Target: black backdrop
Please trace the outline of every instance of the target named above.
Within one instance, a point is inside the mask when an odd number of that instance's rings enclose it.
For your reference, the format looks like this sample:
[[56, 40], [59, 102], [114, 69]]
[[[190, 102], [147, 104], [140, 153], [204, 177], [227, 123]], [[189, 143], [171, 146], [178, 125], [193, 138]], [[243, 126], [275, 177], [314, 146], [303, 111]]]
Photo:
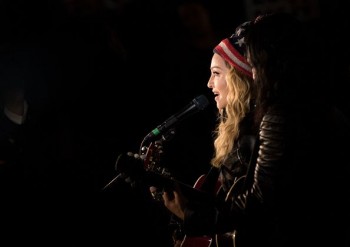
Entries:
[[[12, 242], [31, 242], [37, 245], [83, 246], [89, 244], [104, 246], [142, 243], [154, 246], [165, 246], [169, 243], [168, 227], [169, 215], [160, 204], [149, 199], [145, 186], [133, 188], [122, 180], [113, 184], [107, 191], [101, 192], [102, 188], [118, 174], [114, 167], [118, 155], [138, 151], [144, 136], [171, 115], [182, 109], [196, 96], [203, 94], [211, 101], [209, 107], [176, 126], [176, 135], [164, 144], [163, 165], [168, 167], [178, 179], [190, 185], [203, 173], [207, 171], [212, 153], [212, 131], [215, 125], [216, 113], [214, 102], [210, 91], [206, 86], [213, 46], [232, 32], [235, 26], [247, 19], [243, 0], [230, 7], [222, 1], [192, 1], [198, 5], [185, 5], [186, 1], [28, 1], [13, 0], [1, 2], [1, 90], [16, 85], [24, 88], [29, 106], [28, 119], [22, 134], [23, 150], [17, 160], [18, 173], [8, 178], [9, 184], [17, 180], [15, 188], [8, 194], [15, 197], [18, 210], [13, 210], [12, 202], [8, 208], [9, 222], [15, 223], [17, 227], [6, 226], [9, 232], [19, 235]], [[325, 54], [328, 58], [332, 90], [330, 95], [345, 112], [349, 114], [349, 105], [345, 88], [349, 80], [348, 44], [346, 34], [348, 27], [348, 16], [340, 3], [335, 2], [330, 5], [320, 0], [321, 16], [309, 22], [332, 43], [325, 46]]]

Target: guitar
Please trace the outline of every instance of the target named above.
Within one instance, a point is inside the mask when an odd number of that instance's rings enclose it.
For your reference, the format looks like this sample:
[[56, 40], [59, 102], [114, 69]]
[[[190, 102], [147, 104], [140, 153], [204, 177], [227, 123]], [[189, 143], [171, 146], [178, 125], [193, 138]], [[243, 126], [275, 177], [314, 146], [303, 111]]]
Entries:
[[[206, 200], [214, 200], [214, 198], [221, 188], [221, 184], [218, 179], [212, 194], [202, 190], [202, 187], [206, 178], [206, 175], [202, 175], [198, 178], [193, 186], [188, 185], [181, 182], [172, 177], [171, 173], [159, 165], [160, 158], [163, 153], [161, 142], [153, 142], [146, 148], [144, 146], [142, 154], [144, 158], [144, 168], [146, 172], [146, 176], [149, 180], [149, 184], [156, 187], [161, 188], [160, 192], [152, 193], [155, 200], [162, 201], [162, 191], [173, 189], [178, 185], [185, 196], [199, 200], [203, 199]], [[210, 236], [185, 236], [181, 242], [180, 247], [210, 247], [215, 240], [215, 242], [217, 247], [224, 246], [229, 246], [236, 247], [237, 232], [233, 231], [225, 234]], [[226, 202], [233, 199], [244, 184], [245, 176], [242, 176], [236, 180], [227, 193], [225, 200]]]
[[215, 195], [213, 195], [202, 190], [201, 191], [201, 186], [204, 181], [204, 175], [200, 176], [197, 180], [194, 186], [189, 185], [180, 181], [173, 177], [169, 171], [165, 168], [159, 165], [161, 156], [163, 153], [161, 142], [152, 142], [149, 146], [142, 149], [141, 155], [143, 158], [143, 163], [145, 172], [143, 178], [144, 176], [144, 181], [150, 185], [158, 188], [157, 194], [153, 194], [154, 198], [160, 199], [162, 192], [167, 190], [169, 191], [173, 190], [178, 186], [183, 194], [187, 197], [193, 198], [197, 200], [213, 200]]
[[[218, 247], [225, 246], [237, 247], [237, 234], [238, 236], [237, 230], [233, 230], [235, 231], [219, 235], [217, 234], [213, 237], [207, 236], [193, 237], [189, 237], [185, 236], [182, 243], [181, 247], [198, 247], [196, 246], [205, 247], [210, 247], [213, 241], [215, 241], [215, 246]], [[225, 201], [227, 202], [235, 197], [239, 191], [243, 187], [245, 180], [245, 176], [240, 176], [234, 183], [230, 188], [226, 195]], [[204, 182], [205, 176], [201, 175], [196, 182], [194, 186], [196, 188], [200, 188]], [[216, 188], [217, 193], [221, 189], [221, 185], [218, 180]]]
[[[193, 186], [188, 185], [181, 182], [177, 180], [171, 175], [169, 171], [159, 165], [160, 158], [163, 153], [161, 142], [155, 142], [150, 144], [147, 148], [144, 146], [142, 154], [144, 158], [144, 168], [147, 173], [146, 175], [152, 185], [162, 189], [158, 190], [161, 192], [156, 192], [152, 193], [155, 200], [162, 201], [162, 191], [172, 189], [179, 185], [182, 192], [186, 197], [194, 198], [198, 200], [214, 200], [214, 195], [201, 190], [203, 184], [206, 176], [202, 175], [198, 178]], [[183, 240], [181, 240], [180, 247], [210, 247], [213, 241], [213, 238], [209, 236], [184, 236]], [[216, 185], [215, 191], [219, 191], [221, 185], [219, 180]]]
[[[181, 243], [180, 247], [210, 247], [213, 241], [213, 238], [210, 236], [189, 236], [185, 235]], [[205, 180], [205, 175], [201, 175], [196, 181], [193, 187], [199, 189], [201, 188]], [[221, 187], [221, 183], [218, 181], [215, 188], [215, 192], [217, 192], [219, 191]]]

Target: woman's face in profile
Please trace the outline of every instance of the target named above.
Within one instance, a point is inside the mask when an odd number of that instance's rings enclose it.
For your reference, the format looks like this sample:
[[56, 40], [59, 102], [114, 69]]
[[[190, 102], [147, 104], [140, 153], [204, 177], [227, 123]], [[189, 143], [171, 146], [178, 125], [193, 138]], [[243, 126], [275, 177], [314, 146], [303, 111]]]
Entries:
[[215, 53], [214, 53], [212, 57], [210, 69], [211, 73], [209, 80], [207, 84], [208, 88], [211, 88], [215, 96], [216, 105], [219, 110], [225, 108], [227, 104], [227, 97], [228, 91], [226, 77], [229, 72], [229, 69], [226, 64], [224, 59], [219, 55]]

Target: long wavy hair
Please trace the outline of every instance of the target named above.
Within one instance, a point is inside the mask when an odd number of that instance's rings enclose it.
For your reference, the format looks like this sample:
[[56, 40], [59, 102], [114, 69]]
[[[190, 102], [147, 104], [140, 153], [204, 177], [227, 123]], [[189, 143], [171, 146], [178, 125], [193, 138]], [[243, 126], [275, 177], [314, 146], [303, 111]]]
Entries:
[[211, 163], [214, 167], [220, 167], [233, 149], [234, 149], [240, 133], [240, 123], [250, 110], [252, 97], [251, 88], [253, 82], [252, 78], [244, 74], [226, 62], [226, 65], [230, 70], [226, 77], [228, 91], [227, 100], [227, 106], [218, 112], [218, 123], [214, 132], [214, 154]]

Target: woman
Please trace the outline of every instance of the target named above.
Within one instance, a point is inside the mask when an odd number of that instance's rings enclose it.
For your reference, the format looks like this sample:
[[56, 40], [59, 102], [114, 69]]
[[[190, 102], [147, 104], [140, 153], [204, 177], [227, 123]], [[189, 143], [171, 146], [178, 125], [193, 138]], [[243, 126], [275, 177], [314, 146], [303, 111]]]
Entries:
[[[207, 85], [213, 92], [218, 110], [218, 123], [215, 133], [215, 154], [212, 159], [212, 168], [205, 177], [200, 178], [195, 187], [207, 192], [214, 193], [215, 201], [198, 201], [193, 198], [180, 197], [182, 191], [164, 192], [162, 196], [165, 205], [180, 221], [181, 228], [176, 231], [185, 234], [186, 238], [182, 239], [183, 235], [179, 234], [181, 246], [192, 245], [199, 246], [207, 238], [214, 243], [228, 240], [232, 244], [235, 225], [235, 219], [239, 217], [236, 212], [238, 206], [230, 203], [235, 193], [243, 186], [244, 178], [248, 168], [257, 134], [258, 127], [252, 118], [254, 110], [254, 97], [252, 89], [253, 78], [251, 68], [245, 57], [245, 46], [244, 39], [245, 27], [250, 23], [245, 23], [238, 27], [232, 36], [223, 40], [215, 47], [210, 66], [211, 74]], [[151, 193], [156, 189], [151, 186]], [[220, 187], [217, 186], [217, 181], [220, 181]]]
[[[334, 145], [341, 142], [341, 137], [349, 138], [349, 124], [327, 99], [327, 84], [322, 66], [324, 61], [318, 56], [323, 54], [304, 25], [288, 14], [268, 14], [260, 16], [252, 22], [244, 23], [229, 40], [222, 41], [214, 50], [211, 66], [212, 73], [208, 83], [214, 94], [220, 116], [214, 144], [215, 154], [212, 160], [213, 169], [207, 174], [207, 180], [216, 181], [211, 176], [217, 171], [222, 187], [217, 193], [214, 202], [197, 202], [190, 198], [186, 198], [180, 190], [162, 193], [165, 206], [182, 221], [186, 241], [193, 236], [208, 236], [217, 238], [209, 245], [246, 247], [263, 246], [275, 247], [304, 246], [348, 246], [348, 228], [341, 227], [337, 220], [348, 219], [348, 193], [346, 182], [349, 167], [345, 166], [346, 146]], [[201, 188], [206, 190], [215, 187], [204, 182]], [[234, 49], [240, 44], [244, 44], [247, 50]], [[223, 66], [227, 61], [232, 68]]]

